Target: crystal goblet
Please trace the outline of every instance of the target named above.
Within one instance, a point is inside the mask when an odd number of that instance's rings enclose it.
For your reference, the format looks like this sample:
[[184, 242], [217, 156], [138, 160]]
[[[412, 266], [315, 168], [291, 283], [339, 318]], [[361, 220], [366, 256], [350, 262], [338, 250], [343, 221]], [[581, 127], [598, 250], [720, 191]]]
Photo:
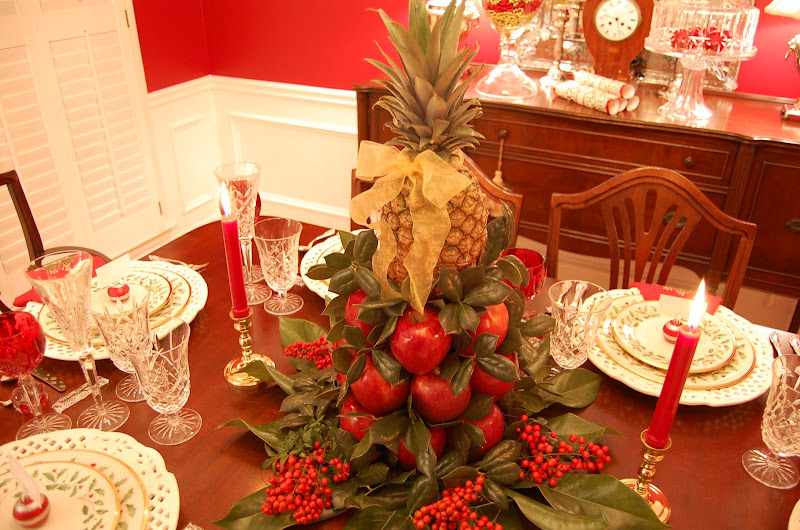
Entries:
[[587, 360], [590, 349], [594, 346], [599, 325], [612, 300], [604, 288], [591, 282], [568, 280], [555, 283], [549, 290], [552, 316], [554, 320], [554, 328], [550, 335], [551, 343], [551, 356], [560, 367], [566, 369], [575, 369]]
[[745, 470], [756, 480], [770, 487], [778, 489], [789, 489], [797, 485], [800, 478], [796, 466], [786, 457], [800, 455], [800, 355], [784, 355], [776, 358], [772, 365], [772, 380], [761, 424], [762, 438], [768, 450], [753, 449], [744, 453], [742, 460]]
[[19, 378], [19, 386], [27, 405], [34, 414], [34, 418], [23, 424], [15, 438], [20, 439], [33, 435], [67, 429], [73, 424], [67, 415], [54, 413], [43, 414], [39, 390], [31, 374], [43, 359], [46, 343], [44, 332], [34, 316], [26, 312], [11, 311], [0, 315], [0, 375]]
[[261, 220], [255, 226], [255, 239], [259, 253], [261, 266], [268, 285], [278, 294], [263, 305], [268, 313], [276, 315], [287, 315], [295, 312], [303, 306], [303, 298], [287, 291], [294, 285], [298, 270], [299, 237], [303, 226], [297, 221], [274, 217]]
[[188, 324], [178, 319], [172, 319], [151, 334], [152, 348], [131, 352], [129, 358], [135, 369], [145, 394], [148, 405], [160, 414], [149, 424], [148, 433], [153, 442], [163, 445], [175, 445], [185, 442], [198, 433], [202, 424], [202, 418], [195, 410], [183, 408], [190, 394], [190, 377], [188, 355], [190, 328]]
[[477, 83], [475, 91], [484, 96], [498, 98], [523, 98], [535, 96], [538, 92], [537, 84], [525, 74], [519, 66], [519, 59], [516, 48], [516, 41], [526, 30], [527, 24], [531, 22], [537, 9], [541, 6], [543, 0], [482, 0], [483, 8], [491, 24], [500, 36], [500, 58], [497, 66]]
[[26, 276], [49, 309], [72, 349], [79, 356], [80, 364], [92, 392], [94, 404], [83, 411], [78, 418], [77, 426], [88, 428], [95, 428], [105, 431], [114, 431], [129, 418], [130, 411], [126, 405], [119, 401], [104, 401], [100, 393], [91, 343], [90, 311], [92, 258], [88, 253], [76, 249], [47, 253], [33, 261], [26, 270]]
[[246, 162], [238, 162], [221, 165], [213, 170], [219, 183], [225, 187], [229, 197], [232, 210], [231, 214], [238, 220], [239, 238], [244, 269], [245, 289], [249, 305], [263, 303], [272, 296], [272, 292], [267, 286], [255, 283], [255, 277], [252, 272], [253, 268], [252, 251], [253, 231], [261, 168], [257, 164]]
[[116, 387], [116, 395], [124, 401], [131, 402], [145, 401], [145, 396], [140, 385], [133, 366], [129, 359], [130, 353], [151, 348], [149, 313], [149, 291], [140, 285], [130, 285], [129, 298], [124, 301], [111, 299], [105, 290], [99, 291], [92, 296], [92, 314], [102, 335], [111, 359], [116, 367], [129, 375], [122, 379]]

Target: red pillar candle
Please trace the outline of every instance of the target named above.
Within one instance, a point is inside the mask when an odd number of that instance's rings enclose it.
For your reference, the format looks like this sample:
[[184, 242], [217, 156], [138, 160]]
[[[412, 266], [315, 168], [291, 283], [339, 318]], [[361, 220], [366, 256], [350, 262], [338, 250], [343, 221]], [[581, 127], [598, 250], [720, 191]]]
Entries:
[[249, 307], [247, 303], [239, 239], [237, 219], [232, 216], [229, 196], [223, 183], [220, 189], [220, 202], [223, 215], [221, 222], [232, 303], [232, 313], [235, 318], [243, 318], [249, 314]]
[[646, 434], [646, 443], [653, 448], [665, 448], [669, 442], [669, 435], [679, 404], [681, 394], [684, 387], [701, 333], [699, 326], [705, 311], [704, 292], [705, 286], [702, 280], [691, 308], [688, 324], [681, 327], [678, 333], [674, 349], [652, 420]]

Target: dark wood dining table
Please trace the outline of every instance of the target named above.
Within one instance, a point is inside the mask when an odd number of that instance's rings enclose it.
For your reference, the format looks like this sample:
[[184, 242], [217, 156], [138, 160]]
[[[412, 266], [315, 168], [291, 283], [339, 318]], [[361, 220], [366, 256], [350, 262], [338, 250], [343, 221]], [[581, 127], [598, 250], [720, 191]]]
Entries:
[[[265, 486], [261, 465], [266, 457], [262, 442], [243, 428], [219, 427], [230, 419], [240, 418], [257, 425], [280, 417], [279, 406], [285, 394], [276, 386], [234, 387], [227, 383], [222, 372], [227, 362], [239, 354], [238, 336], [229, 317], [231, 302], [220, 225], [213, 222], [195, 229], [158, 249], [154, 253], [192, 263], [210, 262], [202, 274], [208, 285], [208, 301], [191, 324], [190, 347], [191, 394], [186, 406], [200, 412], [204, 425], [193, 439], [176, 446], [159, 446], [149, 439], [146, 428], [156, 414], [145, 402], [131, 404], [131, 418], [118, 430], [161, 452], [168, 470], [175, 474], [180, 492], [179, 530], [191, 522], [209, 530], [215, 521], [224, 517], [235, 502]], [[785, 529], [794, 506], [800, 496], [800, 486], [787, 490], [771, 489], [753, 480], [744, 470], [740, 458], [747, 449], [762, 447], [760, 424], [767, 394], [749, 402], [729, 407], [680, 406], [671, 434], [672, 447], [658, 466], [655, 482], [668, 497], [673, 509], [670, 525], [678, 529]], [[620, 478], [635, 477], [640, 463], [640, 432], [648, 426], [657, 400], [642, 394], [604, 375], [597, 400], [586, 408], [572, 411], [587, 420], [614, 428], [623, 435], [604, 437], [614, 459], [605, 472]], [[282, 372], [294, 371], [282, 350], [277, 318], [267, 314], [261, 306], [253, 306], [252, 340], [255, 351], [270, 356]], [[292, 316], [327, 325], [323, 300], [303, 286], [292, 289], [304, 299], [304, 307]], [[71, 390], [84, 382], [78, 363], [45, 359], [41, 365], [62, 379]], [[12, 441], [19, 426], [27, 420], [9, 406], [0, 411], [0, 445]], [[125, 375], [108, 360], [98, 361], [99, 374], [110, 379], [102, 394], [113, 400], [115, 384]], [[323, 232], [326, 228], [306, 224], [301, 237], [301, 244]], [[74, 420], [89, 403], [88, 399], [65, 411]], [[343, 516], [314, 527], [341, 528], [347, 519]], [[0, 398], [6, 399], [15, 385], [9, 382], [0, 385]], [[60, 395], [48, 387], [49, 401], [54, 402]], [[790, 334], [783, 334], [787, 354]], [[597, 371], [589, 362], [584, 367]]]

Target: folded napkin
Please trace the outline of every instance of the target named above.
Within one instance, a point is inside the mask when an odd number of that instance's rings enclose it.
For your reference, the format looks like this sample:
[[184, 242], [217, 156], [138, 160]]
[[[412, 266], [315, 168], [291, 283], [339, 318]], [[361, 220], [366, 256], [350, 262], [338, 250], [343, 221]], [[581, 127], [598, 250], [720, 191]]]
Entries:
[[[30, 289], [30, 290], [20, 295], [12, 302], [15, 307], [24, 307], [28, 302], [33, 301], [40, 303], [42, 303], [42, 299], [34, 289]], [[96, 277], [96, 269], [102, 266], [106, 263], [101, 257], [93, 256], [93, 264], [92, 277]]]
[[[681, 289], [677, 289], [668, 287], [640, 282], [631, 282], [628, 288], [637, 288], [645, 300], [659, 300], [661, 294], [664, 294], [677, 297], [689, 299], [693, 299], [695, 294]], [[706, 294], [707, 313], [714, 314], [716, 310], [722, 302], [722, 298], [715, 296]]]

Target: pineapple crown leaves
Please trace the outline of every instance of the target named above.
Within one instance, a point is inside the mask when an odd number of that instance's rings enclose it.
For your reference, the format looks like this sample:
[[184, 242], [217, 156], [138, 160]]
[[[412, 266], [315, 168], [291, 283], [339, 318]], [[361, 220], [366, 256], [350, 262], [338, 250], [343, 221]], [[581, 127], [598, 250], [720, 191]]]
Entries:
[[400, 59], [401, 67], [378, 46], [387, 63], [371, 59], [366, 60], [389, 78], [374, 81], [388, 90], [391, 95], [382, 97], [376, 105], [382, 107], [392, 115], [392, 122], [386, 126], [398, 136], [386, 143], [409, 149], [412, 155], [431, 149], [448, 162], [454, 150], [475, 146], [483, 136], [468, 123], [482, 114], [478, 100], [474, 99], [464, 102], [463, 96], [480, 69], [476, 69], [462, 81], [462, 75], [476, 55], [478, 50], [467, 48], [458, 51], [460, 25], [465, 5], [452, 2], [431, 29], [423, 0], [409, 0], [409, 29], [390, 19], [383, 10], [378, 10]]

